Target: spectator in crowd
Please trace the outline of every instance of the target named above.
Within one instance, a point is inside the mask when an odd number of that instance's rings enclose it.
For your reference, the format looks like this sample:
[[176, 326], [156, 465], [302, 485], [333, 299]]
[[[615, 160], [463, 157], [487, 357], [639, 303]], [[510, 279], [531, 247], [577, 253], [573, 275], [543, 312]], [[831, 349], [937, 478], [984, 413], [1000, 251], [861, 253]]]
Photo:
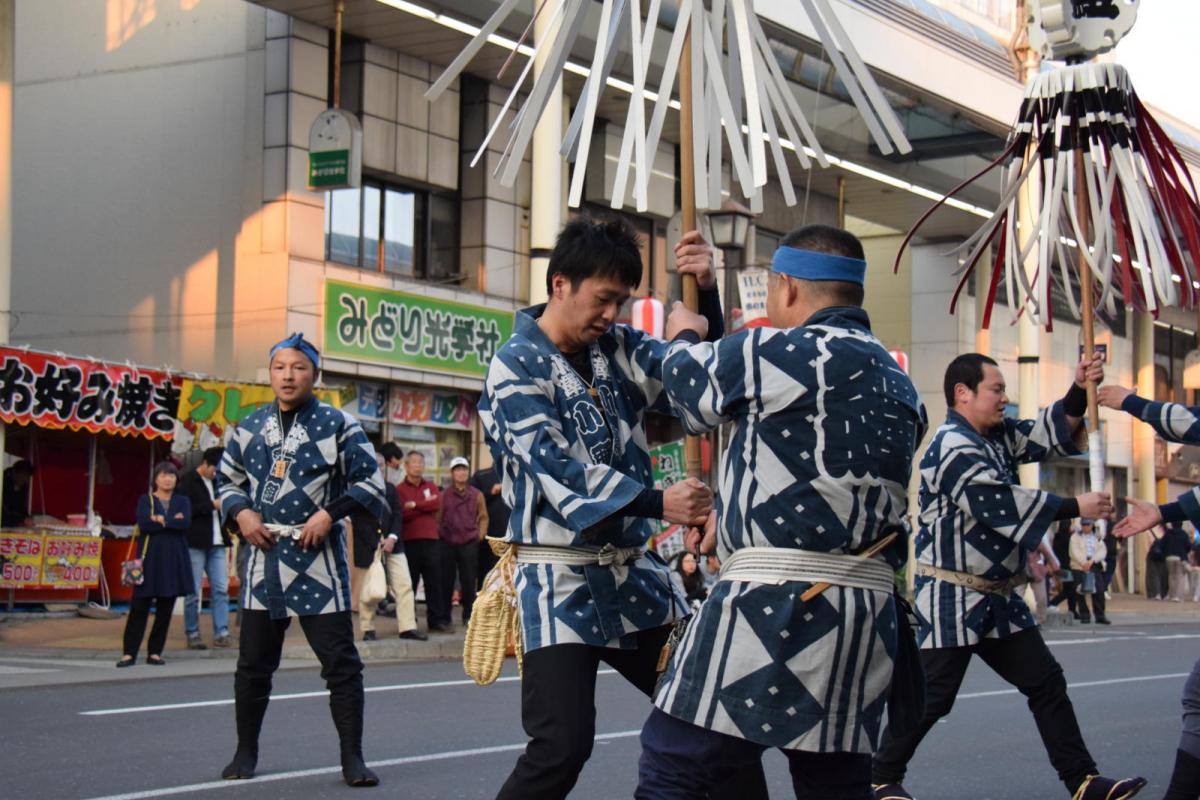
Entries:
[[23, 459], [17, 461], [3, 472], [3, 506], [0, 512], [0, 520], [3, 528], [31, 527], [33, 523], [28, 506], [29, 485], [34, 473], [33, 465], [28, 461]]
[[1026, 566], [1026, 573], [1029, 578], [1031, 590], [1034, 597], [1034, 608], [1035, 618], [1040, 622], [1044, 622], [1048, 611], [1047, 580], [1050, 575], [1059, 572], [1060, 566], [1051, 547], [1047, 542], [1048, 533], [1035, 550], [1029, 555]]
[[1165, 531], [1160, 525], [1149, 531], [1151, 542], [1147, 552], [1146, 561], [1146, 592], [1148, 599], [1155, 600], [1166, 599], [1168, 595], [1168, 576], [1165, 549]]
[[700, 566], [700, 570], [704, 577], [706, 590], [711, 590], [718, 580], [721, 567], [721, 563], [715, 552], [704, 556]]
[[424, 456], [419, 452], [410, 450], [405, 461], [405, 478], [397, 487], [398, 498], [402, 505], [403, 521], [402, 539], [410, 573], [412, 587], [415, 593], [423, 579], [427, 613], [427, 627], [430, 632], [453, 632], [449, 608], [442, 605], [442, 555], [438, 532], [438, 512], [441, 503], [440, 492], [437, 486], [424, 478]]
[[[382, 556], [389, 589], [395, 600], [395, 610], [400, 638], [423, 641], [429, 637], [418, 629], [415, 613], [415, 602], [408, 562], [406, 558], [402, 536], [403, 516], [395, 486], [384, 479], [384, 494], [389, 506], [384, 519], [378, 521], [379, 552]], [[377, 609], [360, 602], [359, 616], [364, 642], [377, 640], [373, 624]], [[381, 453], [376, 456], [382, 473], [387, 465], [387, 456]], [[389, 443], [382, 447], [386, 453]], [[402, 456], [395, 455], [397, 462]]]
[[[1050, 606], [1056, 606], [1066, 600], [1068, 610], [1073, 617], [1079, 619], [1076, 589], [1073, 572], [1069, 569], [1060, 569], [1056, 576], [1058, 583], [1058, 589], [1048, 602]], [[1065, 519], [1059, 522], [1052, 541], [1052, 547], [1056, 560], [1060, 564], [1070, 565], [1070, 542], [1073, 528], [1071, 520]]]
[[[379, 547], [382, 527], [388, 522], [374, 515], [367, 507], [358, 504], [349, 515], [351, 530], [351, 551], [350, 555], [353, 569], [353, 577], [351, 602], [357, 606], [363, 641], [374, 641], [376, 636], [373, 626], [377, 602], [365, 603], [361, 600], [361, 590], [374, 560], [380, 557]], [[382, 460], [377, 453], [376, 461], [382, 469]], [[385, 500], [387, 495], [385, 486], [384, 494]]]
[[461, 587], [462, 622], [464, 626], [469, 622], [477, 590], [479, 546], [488, 531], [489, 518], [483, 493], [469, 483], [469, 464], [466, 458], [456, 457], [450, 461], [451, 483], [442, 494], [442, 503], [438, 514], [439, 534], [444, 555], [442, 577], [442, 607], [449, 615], [456, 574]]
[[1186, 562], [1191, 545], [1191, 539], [1183, 529], [1176, 524], [1167, 529], [1163, 539], [1163, 546], [1168, 579], [1169, 595], [1171, 602], [1181, 602], [1185, 597], [1188, 585]]
[[233, 642], [229, 634], [228, 549], [231, 543], [230, 536], [221, 523], [214, 479], [224, 451], [220, 446], [205, 450], [200, 464], [179, 479], [178, 493], [188, 499], [191, 507], [191, 521], [186, 533], [195, 592], [184, 597], [184, 621], [188, 649], [207, 650], [200, 633], [200, 613], [202, 602], [202, 577], [207, 573], [209, 584], [214, 647], [223, 648], [231, 647]]
[[701, 603], [707, 598], [708, 594], [703, 575], [700, 571], [696, 556], [692, 553], [685, 551], [675, 557], [673, 567], [670, 574], [673, 585], [680, 594], [684, 595], [689, 604]]
[[[400, 470], [402, 466], [403, 452], [399, 446], [394, 442], [389, 441], [383, 444], [380, 449], [379, 454], [382, 458], [387, 470]], [[384, 474], [385, 479], [389, 477], [386, 470]]]
[[1105, 615], [1104, 578], [1104, 567], [1106, 555], [1106, 548], [1104, 542], [1096, 532], [1092, 520], [1085, 518], [1080, 521], [1081, 529], [1072, 536], [1070, 546], [1070, 562], [1078, 592], [1077, 603], [1080, 621], [1086, 624], [1092, 622], [1092, 614], [1088, 610], [1087, 597], [1091, 598], [1096, 623], [1106, 625], [1111, 624]]
[[[488, 519], [487, 537], [503, 539], [506, 535], [511, 514], [511, 510], [502, 495], [503, 482], [495, 464], [484, 469], [479, 470], [471, 477], [471, 485], [480, 491], [484, 497]], [[483, 579], [496, 563], [497, 558], [486, 540], [479, 543], [479, 555], [477, 588], [482, 588]]]
[[1106, 599], [1111, 599], [1111, 589], [1116, 571], [1121, 547], [1120, 540], [1112, 534], [1113, 524], [1106, 525], [1106, 534], [1104, 538], [1104, 542], [1106, 549], [1106, 559], [1104, 567], [1104, 584], [1103, 588], [1106, 593]]
[[139, 530], [146, 543], [138, 547], [143, 559], [143, 582], [135, 586], [124, 631], [123, 655], [116, 665], [123, 668], [134, 665], [143, 638], [151, 604], [156, 604], [155, 619], [147, 646], [147, 664], [164, 665], [163, 653], [176, 599], [195, 592], [186, 536], [191, 520], [191, 504], [186, 496], [174, 493], [179, 473], [173, 464], [161, 461], [152, 472], [152, 493], [138, 498], [136, 516]]

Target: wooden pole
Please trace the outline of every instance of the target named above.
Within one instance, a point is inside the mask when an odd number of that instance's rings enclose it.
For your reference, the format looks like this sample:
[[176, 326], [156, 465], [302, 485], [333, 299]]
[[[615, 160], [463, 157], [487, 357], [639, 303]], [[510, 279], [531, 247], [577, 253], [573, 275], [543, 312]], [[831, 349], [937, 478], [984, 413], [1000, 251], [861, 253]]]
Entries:
[[334, 7], [335, 13], [334, 76], [332, 92], [333, 96], [333, 107], [340, 108], [342, 47], [342, 37], [344, 10], [344, 0], [335, 0]]
[[[695, 200], [694, 143], [692, 121], [692, 29], [690, 22], [683, 45], [679, 68], [680, 114], [680, 152], [681, 220], [683, 233], [697, 229], [697, 213]], [[701, 437], [687, 436], [685, 440], [685, 464], [688, 477], [702, 479], [702, 462]], [[687, 310], [698, 312], [699, 299], [697, 279], [692, 275], [682, 275], [682, 299]]]
[[[1086, 256], [1087, 239], [1090, 235], [1088, 228], [1088, 220], [1089, 206], [1087, 184], [1084, 174], [1084, 163], [1083, 150], [1084, 142], [1080, 141], [1075, 154], [1076, 189], [1076, 205], [1080, 228], [1081, 241], [1077, 243], [1077, 260], [1079, 272], [1082, 307], [1082, 326], [1084, 358], [1092, 359], [1095, 350], [1093, 292], [1092, 275]], [[1087, 421], [1087, 429], [1089, 433], [1099, 430], [1099, 416], [1096, 383], [1089, 380], [1086, 385], [1088, 414]]]

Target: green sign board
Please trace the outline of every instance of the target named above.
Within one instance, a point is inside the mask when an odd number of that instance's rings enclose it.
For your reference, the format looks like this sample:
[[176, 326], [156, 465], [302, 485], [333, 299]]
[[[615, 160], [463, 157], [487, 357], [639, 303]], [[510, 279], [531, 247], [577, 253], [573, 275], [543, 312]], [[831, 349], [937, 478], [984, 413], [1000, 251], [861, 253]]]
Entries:
[[484, 378], [493, 355], [512, 334], [514, 314], [485, 307], [435, 299], [410, 293], [330, 280], [325, 285], [324, 356]]
[[[684, 445], [681, 440], [660, 445], [650, 448], [649, 453], [652, 465], [652, 475], [656, 489], [664, 490], [675, 483], [685, 480], [687, 476], [686, 470]], [[673, 525], [664, 521], [660, 525], [660, 531], [665, 531]]]
[[309, 152], [308, 187], [314, 189], [325, 187], [343, 187], [350, 184], [350, 150], [332, 150], [321, 152]]

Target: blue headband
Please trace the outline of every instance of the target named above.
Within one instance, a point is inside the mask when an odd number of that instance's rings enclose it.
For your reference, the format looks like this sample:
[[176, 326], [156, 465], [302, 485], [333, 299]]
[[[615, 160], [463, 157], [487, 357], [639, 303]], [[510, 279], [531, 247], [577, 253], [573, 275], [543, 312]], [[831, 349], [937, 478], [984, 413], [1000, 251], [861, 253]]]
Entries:
[[817, 281], [839, 281], [864, 284], [866, 268], [866, 260], [795, 248], [783, 245], [776, 250], [772, 263], [772, 271], [804, 280]]
[[310, 343], [304, 339], [302, 333], [295, 333], [276, 344], [270, 349], [269, 359], [273, 359], [274, 355], [279, 351], [283, 349], [294, 349], [299, 351], [313, 363], [314, 368], [319, 368], [319, 354], [316, 348]]

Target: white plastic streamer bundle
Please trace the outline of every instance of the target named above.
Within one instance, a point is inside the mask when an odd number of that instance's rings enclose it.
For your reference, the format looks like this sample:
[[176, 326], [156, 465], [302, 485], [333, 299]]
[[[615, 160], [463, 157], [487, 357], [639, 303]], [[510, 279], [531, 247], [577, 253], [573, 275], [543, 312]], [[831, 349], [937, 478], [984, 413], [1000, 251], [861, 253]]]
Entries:
[[[1096, 307], [1115, 315], [1119, 303], [1153, 313], [1163, 306], [1194, 306], [1200, 297], [1192, 281], [1200, 280], [1195, 259], [1200, 251], [1200, 210], [1194, 185], [1179, 152], [1138, 98], [1123, 67], [1116, 64], [1085, 63], [1039, 74], [1029, 85], [1005, 152], [982, 172], [952, 190], [948, 198], [998, 165], [1005, 171], [1002, 192], [996, 212], [954, 252], [966, 253], [951, 309], [984, 251], [995, 245], [995, 263], [982, 326], [988, 327], [1001, 276], [1006, 278], [1007, 299], [1015, 317], [1024, 312], [1051, 326], [1051, 278], [1060, 284], [1072, 314], [1080, 319], [1081, 305], [1072, 277], [1081, 253], [1097, 290]], [[1021, 246], [1017, 231], [1018, 197], [1027, 192], [1035, 233]], [[943, 198], [912, 227], [903, 248]], [[1030, 276], [1024, 266], [1032, 256], [1036, 268]], [[1082, 219], [1079, 212], [1080, 198], [1087, 198]]]
[[[810, 153], [823, 168], [828, 161], [778, 64], [750, 0], [713, 0], [710, 12], [701, 0], [680, 0], [657, 93], [647, 116], [648, 70], [659, 29], [663, 0], [650, 0], [645, 20], [641, 16], [641, 3], [630, 0], [603, 0], [588, 76], [562, 142], [561, 152], [574, 164], [567, 203], [579, 206], [598, 103], [619, 52], [630, 53], [633, 81], [612, 194], [614, 208], [622, 207], [631, 187], [636, 209], [647, 211], [651, 171], [679, 67], [685, 36], [691, 29], [692, 111], [696, 204], [701, 210], [720, 207], [723, 144], [728, 144], [735, 181], [754, 207], [762, 207], [762, 188], [768, 183], [768, 150], [788, 206], [796, 202], [784, 149], [784, 134], [802, 169], [811, 169]], [[534, 14], [551, 13], [550, 34], [538, 43], [471, 164], [476, 165], [523, 89], [529, 91], [514, 118], [496, 174], [503, 185], [512, 186], [555, 86], [577, 41], [591, 4], [590, 0], [558, 0], [549, 13], [542, 2]], [[837, 72], [882, 153], [912, 151], [901, 125], [827, 0], [798, 0], [811, 20]], [[436, 100], [512, 14], [520, 0], [505, 0], [426, 93], [427, 100]], [[527, 87], [533, 62], [545, 54], [547, 68]], [[727, 42], [728, 54], [721, 50], [722, 37]]]

